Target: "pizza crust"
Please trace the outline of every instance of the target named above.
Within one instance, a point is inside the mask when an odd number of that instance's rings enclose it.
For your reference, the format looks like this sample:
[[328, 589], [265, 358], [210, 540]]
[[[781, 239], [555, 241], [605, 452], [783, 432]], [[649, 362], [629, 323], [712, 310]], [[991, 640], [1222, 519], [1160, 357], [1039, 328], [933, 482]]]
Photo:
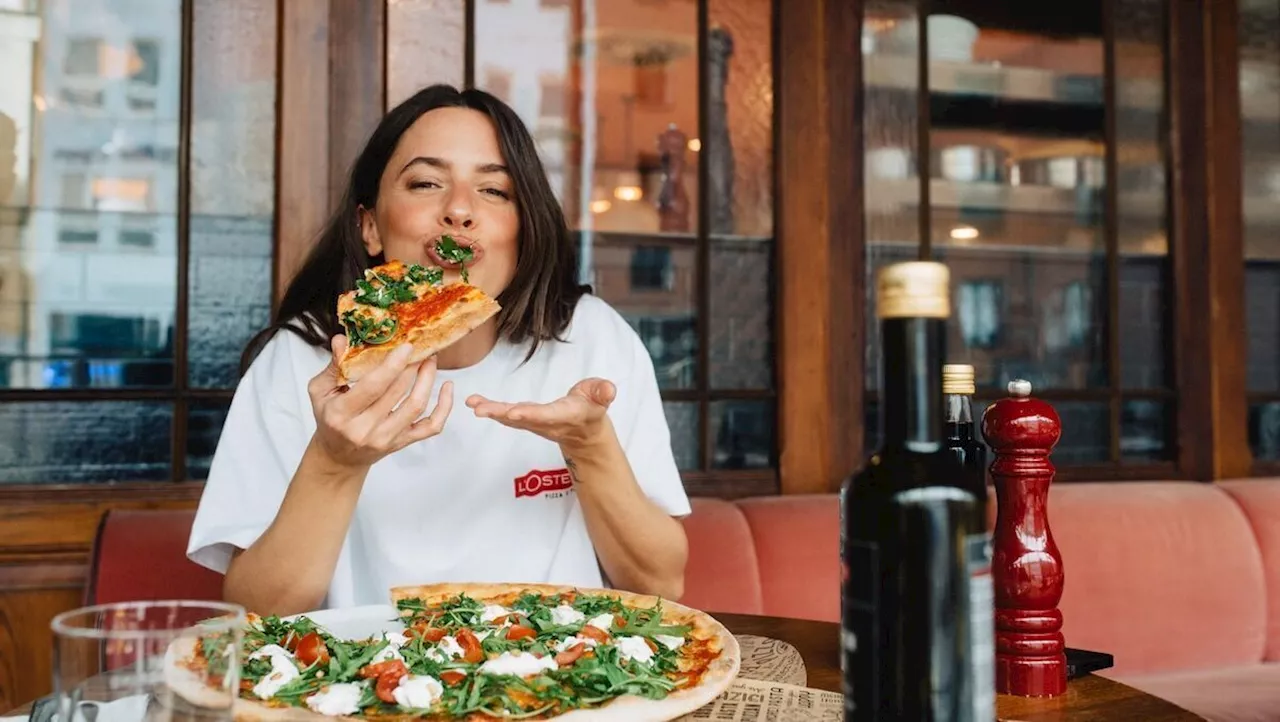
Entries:
[[502, 310], [498, 303], [475, 287], [452, 305], [440, 316], [425, 325], [415, 324], [408, 326], [402, 334], [399, 330], [390, 342], [378, 345], [349, 346], [338, 366], [340, 384], [355, 381], [375, 368], [402, 343], [409, 343], [413, 349], [407, 364], [421, 363], [461, 339]]
[[180, 638], [170, 643], [166, 651], [163, 666], [163, 672], [165, 683], [172, 692], [191, 704], [205, 709], [222, 709], [228, 707], [231, 699], [226, 691], [210, 688], [204, 675], [198, 673], [187, 666], [195, 657], [196, 646], [199, 642], [199, 637], [191, 636]]

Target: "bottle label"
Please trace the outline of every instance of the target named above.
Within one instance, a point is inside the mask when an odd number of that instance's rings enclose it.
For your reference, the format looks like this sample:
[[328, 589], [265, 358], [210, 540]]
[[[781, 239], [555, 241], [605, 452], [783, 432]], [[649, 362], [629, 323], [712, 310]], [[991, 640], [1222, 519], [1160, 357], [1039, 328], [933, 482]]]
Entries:
[[996, 718], [995, 699], [994, 610], [994, 593], [991, 569], [992, 550], [990, 534], [982, 533], [970, 535], [966, 538], [966, 555], [969, 584], [971, 637], [970, 656], [973, 665], [972, 678], [975, 686], [972, 697], [974, 722], [989, 722]]
[[846, 539], [843, 545], [842, 576], [841, 666], [846, 720], [873, 719], [878, 708], [878, 701], [875, 697], [879, 689], [879, 604], [877, 584], [879, 577], [879, 550], [875, 542]]

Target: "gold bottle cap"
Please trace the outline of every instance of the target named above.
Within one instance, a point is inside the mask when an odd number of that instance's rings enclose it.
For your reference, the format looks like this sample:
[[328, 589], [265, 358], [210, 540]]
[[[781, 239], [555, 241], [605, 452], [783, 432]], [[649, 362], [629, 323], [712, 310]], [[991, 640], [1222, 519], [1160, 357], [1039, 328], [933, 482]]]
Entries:
[[949, 269], [941, 263], [928, 261], [914, 261], [893, 264], [885, 267], [878, 273], [877, 300], [878, 317], [882, 319], [908, 317], [949, 318]]
[[943, 366], [942, 373], [943, 378], [942, 385], [944, 394], [974, 395], [975, 391], [975, 371], [973, 366], [965, 364], [948, 364]]

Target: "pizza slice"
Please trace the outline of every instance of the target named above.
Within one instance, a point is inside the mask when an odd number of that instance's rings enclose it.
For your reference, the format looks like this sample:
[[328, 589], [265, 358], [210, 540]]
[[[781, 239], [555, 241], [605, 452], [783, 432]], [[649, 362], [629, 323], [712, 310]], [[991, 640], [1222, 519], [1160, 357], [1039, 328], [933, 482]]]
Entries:
[[364, 271], [366, 276], [356, 283], [357, 288], [340, 295], [337, 305], [337, 315], [347, 335], [348, 347], [339, 362], [340, 381], [353, 382], [375, 367], [402, 342], [413, 346], [410, 363], [421, 362], [461, 339], [501, 310], [498, 303], [478, 288], [465, 281], [443, 284], [443, 269], [393, 261]]

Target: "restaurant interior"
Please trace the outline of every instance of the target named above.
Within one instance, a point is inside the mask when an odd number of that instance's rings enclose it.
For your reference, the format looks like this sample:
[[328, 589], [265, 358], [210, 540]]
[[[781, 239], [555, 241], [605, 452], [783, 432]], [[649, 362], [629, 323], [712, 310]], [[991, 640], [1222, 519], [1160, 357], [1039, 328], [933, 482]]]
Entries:
[[[1055, 694], [1000, 687], [999, 719], [1280, 720], [1280, 0], [177, 0], [0, 0], [0, 717], [52, 694], [57, 674], [52, 618], [83, 606], [138, 600], [219, 600], [222, 577], [186, 559], [187, 536], [238, 380], [244, 344], [265, 325], [342, 192], [353, 160], [382, 115], [432, 83], [482, 88], [511, 105], [530, 130], [578, 247], [582, 278], [634, 328], [653, 362], [676, 461], [694, 512], [682, 519], [690, 549], [681, 603], [721, 618], [732, 633], [794, 656], [785, 689], [840, 692], [841, 486], [881, 446], [886, 403], [876, 275], [901, 261], [941, 261], [950, 273], [945, 363], [972, 366], [974, 423], [1018, 393], [1048, 403], [1061, 425], [1049, 455], [1053, 481], [1039, 501], [1056, 582], [1070, 680]], [[1011, 524], [1018, 480], [992, 478], [991, 523]]]

